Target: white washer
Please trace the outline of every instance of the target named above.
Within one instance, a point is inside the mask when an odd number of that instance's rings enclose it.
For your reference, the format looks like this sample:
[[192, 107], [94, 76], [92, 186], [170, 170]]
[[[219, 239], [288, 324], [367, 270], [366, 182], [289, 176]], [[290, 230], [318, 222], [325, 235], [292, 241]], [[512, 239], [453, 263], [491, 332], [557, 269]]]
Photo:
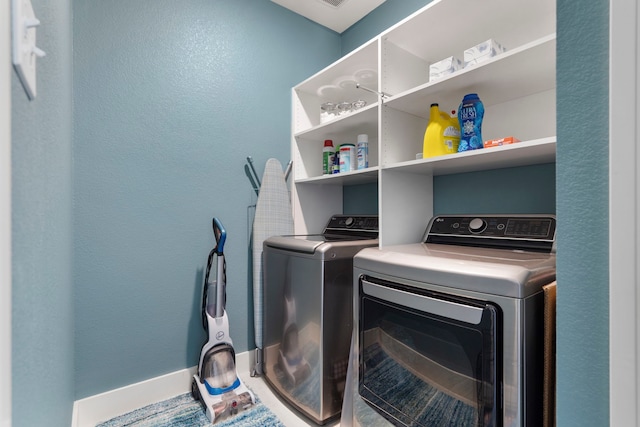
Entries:
[[308, 235], [275, 236], [265, 240], [263, 254], [264, 283], [263, 356], [264, 378], [274, 391], [286, 400], [304, 415], [320, 425], [339, 417], [342, 406], [352, 327], [353, 273], [353, 256], [364, 247], [378, 246], [378, 217], [374, 215], [333, 215], [322, 234]]

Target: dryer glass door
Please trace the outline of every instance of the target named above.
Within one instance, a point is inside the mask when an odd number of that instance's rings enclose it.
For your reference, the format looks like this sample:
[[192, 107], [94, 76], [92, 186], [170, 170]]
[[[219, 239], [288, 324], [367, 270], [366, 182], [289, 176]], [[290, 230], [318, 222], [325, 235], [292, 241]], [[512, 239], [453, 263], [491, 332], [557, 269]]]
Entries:
[[436, 425], [485, 427], [502, 426], [499, 415], [501, 404], [500, 312], [498, 307], [488, 302], [452, 296], [368, 278], [361, 278], [359, 282], [359, 394], [372, 407], [395, 425], [428, 426]]

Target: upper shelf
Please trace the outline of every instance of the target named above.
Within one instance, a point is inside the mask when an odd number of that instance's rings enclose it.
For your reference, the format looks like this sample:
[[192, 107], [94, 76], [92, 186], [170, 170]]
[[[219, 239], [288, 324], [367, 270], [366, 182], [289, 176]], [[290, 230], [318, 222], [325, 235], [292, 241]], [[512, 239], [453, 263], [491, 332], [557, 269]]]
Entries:
[[555, 88], [555, 58], [556, 38], [555, 34], [551, 34], [501, 54], [483, 63], [463, 69], [436, 81], [426, 83], [393, 96], [384, 101], [386, 105], [398, 110], [420, 117], [428, 118], [428, 107], [434, 98], [446, 104], [444, 98], [457, 102], [467, 93], [472, 92], [479, 93], [486, 107]]
[[[325, 103], [332, 103], [336, 105], [346, 102], [350, 103], [363, 102], [370, 108], [378, 103], [378, 97], [377, 93], [379, 79], [378, 62], [378, 39], [374, 39], [341, 59], [310, 77], [293, 88], [293, 133], [297, 136], [309, 130], [317, 130], [321, 133], [330, 128], [341, 132], [340, 125], [333, 129], [334, 123], [346, 123], [342, 120], [347, 117], [360, 117], [366, 108], [357, 111], [334, 119], [329, 123], [323, 123], [321, 106]], [[305, 138], [317, 137], [317, 135], [305, 135]]]
[[345, 115], [297, 133], [293, 136], [300, 138], [311, 140], [322, 140], [328, 138], [336, 138], [340, 135], [366, 133], [370, 135], [378, 134], [377, 124], [378, 101], [359, 110]]
[[434, 0], [434, 1], [381, 34], [381, 38], [430, 64], [453, 55], [460, 56], [465, 49], [491, 38], [500, 42], [509, 50], [556, 31], [556, 7], [555, 0], [486, 0], [480, 1], [458, 0]]
[[378, 87], [378, 46], [377, 39], [375, 39], [352, 52], [295, 86], [296, 91], [306, 93], [318, 97], [319, 103], [327, 101], [334, 102], [341, 100], [355, 99], [367, 95], [365, 91], [356, 88], [356, 82], [375, 91]]

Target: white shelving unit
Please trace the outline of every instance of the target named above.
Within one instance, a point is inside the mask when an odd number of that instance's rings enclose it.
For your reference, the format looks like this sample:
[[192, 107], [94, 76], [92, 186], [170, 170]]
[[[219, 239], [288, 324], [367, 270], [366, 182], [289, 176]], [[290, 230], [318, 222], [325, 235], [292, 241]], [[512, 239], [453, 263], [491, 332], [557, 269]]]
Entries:
[[[292, 152], [294, 184], [292, 189], [295, 233], [319, 233], [330, 215], [342, 212], [343, 186], [377, 182], [380, 223], [380, 246], [417, 242], [433, 213], [433, 176], [555, 162], [556, 144], [555, 99], [556, 90], [555, 73], [556, 66], [555, 1], [493, 0], [474, 2], [463, 0], [436, 0], [426, 6], [328, 67], [293, 88]], [[522, 141], [516, 144], [419, 160], [417, 154], [422, 152], [423, 137], [429, 118], [429, 106], [436, 101], [442, 110], [455, 110], [466, 93], [478, 93], [484, 105], [483, 140], [515, 135]], [[324, 139], [332, 139], [335, 144], [354, 143], [359, 133], [369, 134], [369, 169], [334, 175], [322, 175], [322, 148]], [[437, 81], [429, 81], [429, 65], [450, 56], [462, 58], [464, 50], [491, 38], [498, 41], [508, 50], [482, 63], [462, 69]], [[325, 102], [355, 101], [366, 100], [366, 107], [321, 123], [320, 105]], [[357, 88], [356, 83], [386, 96]]]

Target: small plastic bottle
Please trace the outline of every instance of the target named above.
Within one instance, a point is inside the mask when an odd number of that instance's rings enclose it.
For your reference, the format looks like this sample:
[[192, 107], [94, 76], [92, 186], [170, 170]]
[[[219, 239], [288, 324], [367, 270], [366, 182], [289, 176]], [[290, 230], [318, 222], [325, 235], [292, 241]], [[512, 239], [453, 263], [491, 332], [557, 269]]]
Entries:
[[340, 147], [340, 152], [339, 167], [340, 173], [348, 172], [356, 170], [356, 152], [354, 144], [342, 144]]
[[338, 146], [335, 152], [333, 165], [332, 170], [332, 174], [338, 174], [340, 171], [340, 146]]
[[323, 175], [333, 174], [333, 166], [334, 162], [335, 150], [332, 140], [328, 139], [324, 141], [323, 154]]
[[359, 134], [357, 137], [357, 144], [356, 148], [357, 156], [357, 170], [365, 169], [369, 166], [368, 161], [368, 134]]

